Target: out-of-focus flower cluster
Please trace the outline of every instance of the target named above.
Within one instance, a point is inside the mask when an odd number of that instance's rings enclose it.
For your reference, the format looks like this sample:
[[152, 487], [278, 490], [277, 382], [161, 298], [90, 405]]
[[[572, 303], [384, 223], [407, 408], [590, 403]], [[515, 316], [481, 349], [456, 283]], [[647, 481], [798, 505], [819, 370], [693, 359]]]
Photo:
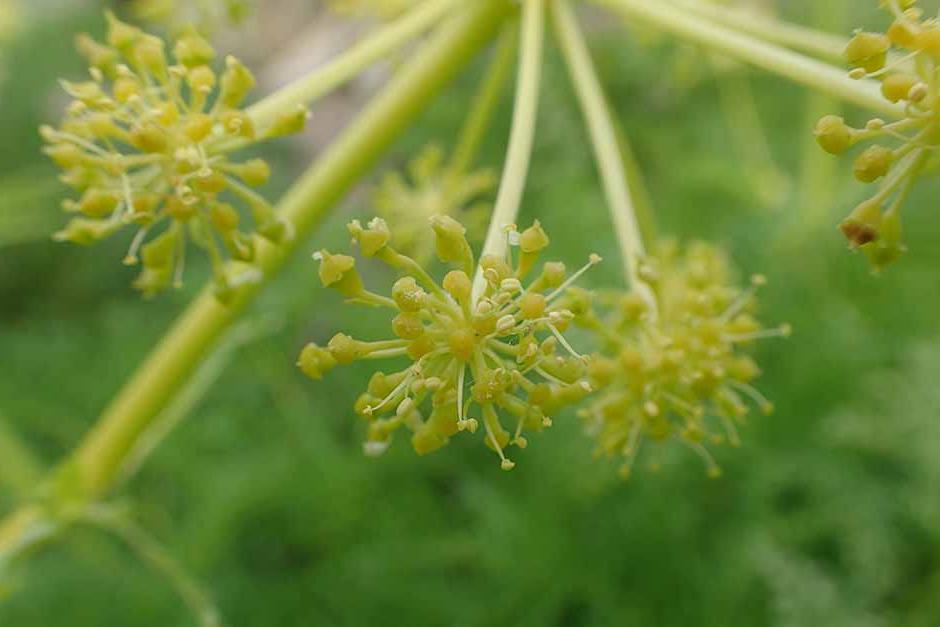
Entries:
[[429, 144], [408, 165], [406, 174], [394, 171], [385, 174], [374, 192], [373, 201], [378, 215], [386, 220], [395, 235], [397, 247], [423, 264], [430, 260], [434, 252], [434, 241], [426, 235], [428, 222], [434, 215], [445, 215], [455, 218], [467, 228], [469, 241], [474, 242], [484, 234], [488, 217], [492, 207], [483, 197], [495, 188], [497, 181], [496, 173], [488, 168], [465, 174], [456, 172], [449, 168], [442, 148], [436, 144]]
[[[366, 290], [353, 257], [322, 251], [318, 252], [320, 281], [355, 302], [387, 308], [395, 314], [391, 321], [392, 338], [375, 341], [358, 340], [340, 332], [324, 347], [309, 343], [302, 351], [298, 366], [310, 377], [317, 380], [337, 365], [361, 360], [398, 359], [409, 361], [408, 366], [391, 372], [377, 371], [355, 405], [355, 411], [369, 422], [365, 451], [370, 454], [384, 453], [396, 431], [403, 427], [410, 431], [413, 448], [422, 455], [440, 448], [459, 432], [475, 432], [482, 424], [485, 444], [499, 455], [504, 470], [515, 466], [506, 453], [507, 446], [526, 447], [525, 432], [542, 430], [560, 408], [582, 399], [589, 392], [586, 359], [573, 350], [563, 334], [575, 315], [560, 303], [573, 282], [601, 259], [594, 254], [584, 268], [569, 276], [563, 263], [549, 262], [536, 269], [538, 255], [549, 243], [549, 238], [537, 222], [520, 234], [513, 227], [508, 233], [511, 246], [506, 256], [483, 255], [477, 267], [462, 225], [448, 216], [436, 216], [430, 221], [437, 258], [455, 267], [438, 283], [419, 263], [393, 249], [388, 225], [378, 217], [365, 226], [354, 220], [348, 227], [364, 258], [377, 258], [402, 275], [393, 286], [389, 297]], [[472, 278], [478, 270], [481, 277], [476, 295]]]
[[878, 118], [869, 120], [863, 128], [852, 128], [840, 116], [828, 115], [819, 120], [815, 129], [816, 137], [823, 150], [839, 156], [860, 142], [875, 141], [855, 158], [854, 177], [864, 183], [881, 182], [878, 191], [855, 209], [841, 224], [841, 229], [852, 247], [861, 249], [877, 270], [898, 259], [907, 250], [903, 244], [900, 210], [909, 192], [923, 171], [927, 161], [940, 144], [940, 86], [936, 77], [940, 68], [940, 20], [925, 17], [915, 0], [883, 0], [882, 4], [895, 19], [886, 33], [857, 31], [846, 48], [844, 55], [853, 68], [849, 75], [855, 78], [877, 78], [881, 83], [882, 94], [889, 102], [904, 104], [905, 117], [890, 123]]
[[130, 4], [130, 11], [134, 18], [149, 23], [161, 25], [175, 32], [188, 25], [195, 25], [203, 32], [211, 32], [224, 25], [242, 23], [252, 10], [254, 2], [250, 0], [133, 0]]
[[636, 291], [603, 293], [592, 299], [590, 294], [573, 289], [563, 303], [576, 314], [578, 323], [593, 331], [604, 349], [589, 364], [589, 382], [599, 390], [580, 413], [595, 440], [599, 454], [622, 457], [621, 474], [628, 478], [642, 447], [650, 450], [652, 468], [658, 466], [656, 444], [679, 441], [702, 456], [712, 477], [721, 473], [706, 445], [728, 442], [736, 446], [740, 443], [736, 424], [746, 419], [751, 403], [770, 413], [773, 405], [750, 384], [761, 374], [757, 363], [744, 350], [757, 339], [790, 334], [787, 326], [768, 329], [754, 316], [756, 288], [764, 282], [763, 276], [753, 276], [751, 288], [734, 287], [728, 260], [721, 250], [703, 243], [693, 243], [683, 253], [673, 244], [663, 245], [658, 253], [644, 262], [639, 273], [655, 294], [655, 305]]
[[[251, 118], [240, 106], [256, 82], [250, 71], [234, 57], [228, 57], [221, 75], [210, 67], [217, 54], [206, 40], [190, 29], [174, 41], [169, 61], [163, 40], [122, 22], [109, 13], [106, 43], [102, 44], [83, 34], [76, 43], [91, 65], [91, 81], [62, 84], [73, 99], [59, 127], [45, 126], [40, 130], [47, 144], [45, 151], [64, 171], [62, 180], [81, 194], [79, 198], [63, 203], [68, 212], [78, 214], [55, 238], [87, 245], [131, 226], [137, 230], [125, 262], [144, 266], [134, 286], [148, 296], [181, 282], [188, 239], [193, 241], [209, 255], [218, 292], [222, 297], [239, 285], [259, 277], [253, 262], [256, 234], [276, 244], [291, 236], [290, 225], [278, 218], [272, 206], [253, 189], [269, 180], [269, 166], [262, 159], [231, 160], [230, 153], [263, 140], [301, 131], [308, 113], [300, 108], [279, 117], [266, 128], [255, 128]], [[252, 227], [244, 228], [244, 209], [251, 214]]]

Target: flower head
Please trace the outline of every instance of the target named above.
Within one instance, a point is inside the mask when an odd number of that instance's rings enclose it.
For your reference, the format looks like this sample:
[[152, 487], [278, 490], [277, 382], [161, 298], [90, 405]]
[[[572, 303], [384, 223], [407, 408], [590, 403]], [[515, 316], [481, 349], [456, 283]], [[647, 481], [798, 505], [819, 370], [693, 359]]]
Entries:
[[467, 227], [469, 240], [473, 241], [482, 236], [486, 227], [485, 222], [492, 208], [490, 204], [480, 198], [495, 189], [497, 178], [492, 170], [480, 170], [467, 174], [452, 172], [445, 162], [444, 153], [439, 145], [431, 144], [423, 149], [415, 159], [408, 164], [407, 173], [389, 172], [382, 179], [374, 194], [373, 201], [379, 216], [386, 220], [396, 235], [396, 241], [400, 249], [422, 263], [429, 261], [434, 253], [434, 241], [427, 237], [427, 222], [435, 215], [445, 215], [455, 218]]
[[601, 454], [623, 456], [621, 475], [628, 477], [640, 450], [664, 442], [681, 442], [696, 451], [705, 460], [709, 474], [716, 477], [721, 472], [705, 445], [727, 441], [736, 446], [740, 443], [736, 425], [748, 415], [751, 402], [768, 414], [773, 405], [750, 384], [761, 372], [756, 362], [744, 352], [745, 347], [760, 338], [789, 335], [789, 326], [767, 329], [753, 315], [755, 291], [765, 280], [760, 276], [753, 277], [751, 288], [740, 289], [731, 285], [729, 263], [720, 250], [703, 243], [694, 243], [682, 254], [674, 245], [664, 245], [658, 255], [644, 263], [641, 274], [656, 295], [656, 312], [635, 290], [602, 295], [596, 304], [574, 291], [564, 303], [577, 312], [577, 321], [595, 332], [604, 348], [601, 355], [593, 359], [589, 367], [590, 384], [600, 390], [581, 412]]
[[410, 430], [412, 446], [421, 455], [441, 448], [458, 432], [474, 433], [481, 425], [485, 444], [497, 453], [505, 470], [515, 466], [505, 453], [508, 446], [526, 447], [525, 432], [542, 430], [560, 408], [583, 398], [591, 390], [586, 380], [587, 360], [573, 349], [563, 335], [575, 315], [560, 302], [578, 276], [601, 260], [594, 254], [586, 266], [569, 277], [562, 263], [546, 263], [535, 273], [536, 259], [549, 241], [538, 222], [521, 233], [509, 230], [510, 242], [519, 249], [516, 255], [481, 257], [478, 268], [485, 286], [480, 297], [473, 299], [473, 276], [477, 267], [462, 225], [448, 216], [435, 216], [430, 223], [438, 259], [455, 267], [438, 282], [419, 264], [392, 247], [389, 227], [379, 217], [364, 225], [354, 220], [348, 228], [363, 257], [378, 259], [401, 274], [388, 297], [367, 291], [351, 256], [318, 251], [320, 282], [340, 292], [352, 302], [388, 308], [395, 314], [390, 323], [391, 338], [374, 341], [358, 340], [340, 332], [324, 348], [310, 343], [301, 354], [298, 365], [311, 378], [318, 379], [335, 367], [359, 360], [397, 359], [409, 362], [404, 368], [390, 372], [377, 371], [355, 404], [355, 411], [369, 422], [365, 451], [373, 455], [384, 451], [399, 428]]
[[[78, 48], [91, 64], [91, 80], [78, 83], [62, 82], [72, 101], [59, 128], [44, 126], [40, 131], [47, 144], [45, 151], [64, 171], [62, 180], [81, 194], [78, 199], [65, 201], [64, 209], [77, 215], [55, 238], [87, 245], [132, 225], [138, 230], [125, 260], [129, 265], [143, 261], [143, 270], [134, 285], [149, 296], [181, 281], [187, 239], [191, 239], [211, 257], [216, 285], [223, 294], [233, 286], [231, 274], [240, 266], [226, 266], [227, 258], [250, 264], [254, 256], [254, 234], [276, 243], [290, 237], [290, 225], [278, 218], [272, 206], [252, 189], [267, 182], [270, 167], [261, 159], [231, 160], [231, 152], [256, 142], [301, 130], [306, 116], [305, 110], [282, 116], [265, 128], [258, 129], [240, 106], [255, 82], [251, 72], [236, 59], [228, 56], [223, 73], [217, 75], [211, 66], [216, 54], [208, 42], [191, 29], [175, 40], [170, 64], [163, 40], [124, 23], [110, 14], [106, 45], [83, 35], [77, 39]], [[251, 213], [253, 228], [243, 229], [244, 208]], [[237, 284], [254, 274], [238, 273]]]
[[869, 120], [863, 128], [852, 128], [840, 117], [828, 114], [818, 121], [814, 133], [821, 147], [831, 154], [841, 155], [857, 144], [877, 140], [856, 156], [853, 172], [856, 179], [864, 183], [879, 183], [878, 191], [854, 210], [839, 226], [852, 248], [863, 250], [875, 269], [880, 269], [898, 259], [906, 250], [902, 238], [900, 209], [909, 192], [921, 174], [931, 153], [940, 147], [940, 93], [935, 89], [936, 75], [940, 68], [940, 20], [924, 17], [915, 0], [884, 0], [881, 4], [892, 14], [894, 21], [885, 33], [857, 31], [846, 47], [845, 56], [852, 68], [850, 75], [854, 78], [874, 78], [880, 80], [882, 94], [887, 101], [904, 104], [905, 118], [890, 124], [878, 118]]

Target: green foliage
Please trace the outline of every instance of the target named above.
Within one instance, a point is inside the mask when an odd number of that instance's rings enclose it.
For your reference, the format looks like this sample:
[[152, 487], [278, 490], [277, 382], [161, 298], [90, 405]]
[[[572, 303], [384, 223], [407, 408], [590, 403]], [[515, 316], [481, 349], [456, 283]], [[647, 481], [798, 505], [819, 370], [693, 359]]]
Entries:
[[[257, 306], [256, 313], [278, 311], [290, 323], [263, 342], [239, 352], [189, 420], [170, 436], [124, 492], [136, 521], [162, 542], [209, 592], [234, 626], [301, 625], [789, 625], [932, 625], [940, 612], [935, 592], [940, 579], [940, 514], [936, 492], [940, 472], [940, 425], [936, 423], [940, 297], [935, 292], [940, 227], [924, 212], [905, 217], [911, 254], [902, 266], [877, 281], [847, 254], [831, 219], [818, 232], [799, 225], [802, 208], [789, 202], [782, 213], [753, 212], [754, 191], [740, 184], [748, 165], [715, 150], [725, 138], [717, 90], [706, 82], [680, 97], [655, 72], [657, 56], [643, 58], [616, 33], [595, 38], [603, 76], [648, 180], [662, 227], [680, 235], [734, 243], [736, 265], [768, 275], [763, 311], [794, 324], [793, 340], [759, 346], [763, 390], [777, 402], [775, 415], [750, 419], [743, 449], [717, 453], [725, 478], [710, 481], [690, 455], [625, 485], [605, 461], [592, 459], [575, 415], [560, 416], [536, 445], [518, 453], [519, 468], [507, 474], [491, 463], [491, 453], [469, 442], [454, 442], [446, 453], [419, 458], [401, 446], [377, 460], [362, 458], [359, 425], [349, 409], [370, 369], [355, 363], [327, 386], [310, 386], [289, 360], [309, 338], [325, 343], [337, 327], [364, 336], [385, 318], [380, 312], [349, 317], [338, 296], [316, 288], [316, 266], [299, 256]], [[119, 274], [120, 246], [90, 256], [40, 241], [6, 246], [0, 268], [0, 405], [6, 424], [43, 463], [51, 464], [71, 448], [188, 298], [186, 291], [154, 303], [141, 303]], [[121, 543], [83, 528], [16, 570], [12, 594], [0, 607], [0, 625], [114, 625], [161, 626], [193, 623], [169, 586], [142, 566]], [[595, 251], [614, 259], [616, 249], [576, 104], [566, 89], [548, 89], [522, 224], [537, 216], [554, 238], [551, 254], [576, 261]], [[0, 165], [40, 163], [35, 131], [43, 104], [70, 53], [64, 35], [79, 29], [64, 23], [42, 27], [43, 44], [12, 54], [21, 61], [35, 54], [35, 71], [13, 76], [0, 125], [20, 151], [0, 150]], [[777, 121], [769, 139], [790, 172], [809, 137], [801, 125], [802, 90], [762, 77], [754, 86], [764, 118]], [[395, 151], [401, 161], [459, 124], [474, 84], [469, 76], [436, 105]], [[348, 214], [365, 212], [357, 205], [334, 215], [307, 248], [345, 248]], [[500, 163], [508, 110], [502, 110], [479, 163]], [[617, 268], [601, 264], [584, 281], [595, 286], [617, 282]], [[563, 67], [550, 58], [547, 85], [564, 85]], [[927, 180], [911, 196], [925, 204], [939, 190]], [[58, 209], [51, 200], [35, 207], [53, 217]], [[206, 263], [192, 268], [194, 275], [209, 276]], [[856, 201], [840, 194], [840, 206]]]

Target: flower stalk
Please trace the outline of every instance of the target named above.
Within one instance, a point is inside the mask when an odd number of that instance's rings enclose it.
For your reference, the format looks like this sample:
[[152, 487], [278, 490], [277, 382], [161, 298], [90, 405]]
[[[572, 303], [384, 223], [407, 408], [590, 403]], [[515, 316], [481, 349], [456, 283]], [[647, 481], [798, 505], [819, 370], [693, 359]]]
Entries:
[[[527, 176], [533, 146], [537, 115], [544, 33], [545, 11], [544, 0], [524, 0], [522, 6], [521, 29], [521, 46], [518, 69], [518, 77], [508, 150], [497, 198], [481, 256], [490, 255], [502, 257], [506, 250], [507, 236], [504, 229], [516, 221]], [[474, 282], [472, 301], [476, 303], [486, 286], [482, 269], [478, 269]]]
[[599, 4], [629, 19], [637, 19], [663, 29], [681, 38], [745, 62], [813, 89], [819, 92], [890, 117], [904, 117], [904, 106], [887, 102], [881, 95], [878, 84], [870, 80], [853, 80], [841, 69], [724, 26], [710, 22], [700, 17], [678, 9], [670, 3], [650, 2], [643, 0], [594, 0]]
[[381, 27], [369, 36], [335, 59], [316, 69], [304, 77], [277, 91], [250, 107], [248, 111], [254, 122], [262, 125], [300, 106], [307, 106], [345, 84], [364, 70], [407, 44], [442, 20], [450, 12], [460, 4], [459, 0], [430, 0], [416, 6], [412, 11]]
[[567, 0], [556, 0], [552, 5], [553, 25], [586, 122], [621, 252], [625, 276], [629, 286], [644, 298], [651, 312], [656, 312], [656, 298], [649, 286], [639, 278], [639, 265], [646, 252], [629, 185], [613, 118], [583, 34], [577, 22], [576, 16]]
[[[298, 237], [281, 247], [263, 246], [257, 258], [264, 277], [258, 283], [242, 287], [227, 306], [220, 303], [208, 287], [197, 297], [100, 417], [99, 421], [60, 470], [79, 479], [69, 498], [90, 503], [104, 495], [113, 485], [126, 457], [144, 432], [209, 353], [225, 331], [277, 272], [289, 254], [374, 164], [397, 137], [415, 120], [429, 100], [494, 36], [512, 8], [500, 0], [482, 0], [445, 23], [348, 128], [286, 194], [279, 206], [279, 214], [293, 225]], [[48, 535], [55, 522], [41, 506], [33, 505], [16, 512], [0, 523], [0, 566], [20, 550], [32, 544], [31, 538]]]
[[[752, 36], [764, 41], [787, 47], [833, 63], [842, 63], [844, 50], [848, 40], [843, 37], [737, 8], [725, 6], [700, 0], [669, 0], [680, 10], [685, 10], [719, 24]], [[829, 3], [823, 2], [816, 4], [825, 5]]]

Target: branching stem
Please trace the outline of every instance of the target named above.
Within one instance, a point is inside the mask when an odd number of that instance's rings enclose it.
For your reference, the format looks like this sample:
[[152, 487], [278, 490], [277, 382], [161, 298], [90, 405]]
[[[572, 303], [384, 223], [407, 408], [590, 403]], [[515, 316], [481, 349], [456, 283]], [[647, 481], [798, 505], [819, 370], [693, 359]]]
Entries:
[[[528, 172], [534, 139], [537, 115], [544, 32], [545, 11], [544, 0], [522, 0], [521, 46], [512, 124], [507, 155], [491, 220], [481, 255], [502, 255], [506, 252], [507, 239], [504, 228], [516, 221]], [[483, 294], [486, 281], [478, 268], [473, 287], [473, 303]]]

